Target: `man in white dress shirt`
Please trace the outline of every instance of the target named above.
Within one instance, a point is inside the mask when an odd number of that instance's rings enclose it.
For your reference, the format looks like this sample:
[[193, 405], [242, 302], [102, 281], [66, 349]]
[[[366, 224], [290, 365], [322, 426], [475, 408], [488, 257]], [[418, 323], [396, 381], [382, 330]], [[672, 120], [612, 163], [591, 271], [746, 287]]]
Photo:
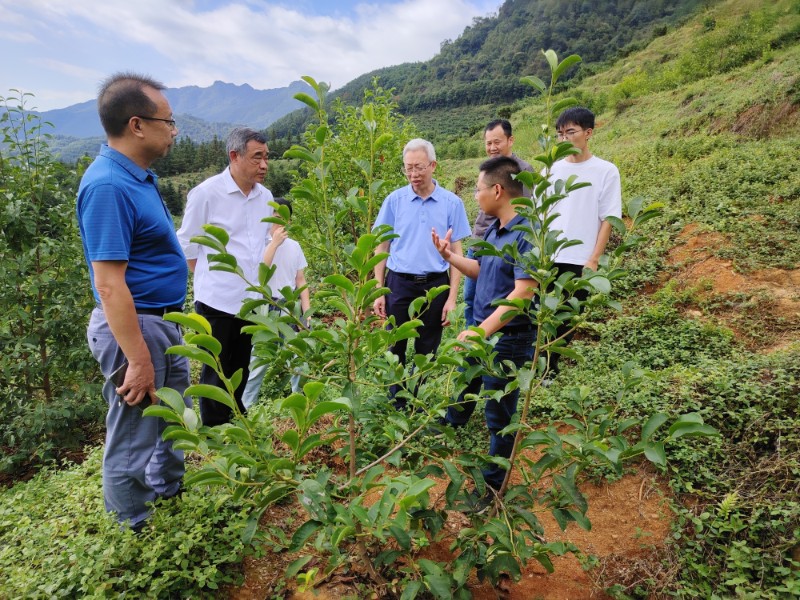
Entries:
[[[215, 253], [211, 248], [191, 242], [191, 237], [204, 234], [202, 226], [209, 223], [224, 229], [230, 237], [226, 250], [234, 256], [249, 281], [256, 283], [270, 225], [262, 221], [273, 214], [271, 192], [261, 184], [268, 170], [268, 148], [264, 134], [248, 128], [236, 128], [230, 134], [227, 141], [229, 165], [223, 172], [206, 180], [188, 193], [185, 212], [178, 236], [190, 269], [194, 274], [194, 296], [196, 312], [210, 321], [213, 334], [222, 345], [220, 359], [225, 376], [230, 377], [239, 369], [243, 370], [241, 383], [234, 393], [240, 411], [246, 412], [241, 398], [248, 375], [252, 343], [251, 336], [241, 331], [249, 323], [237, 317], [244, 300], [258, 295], [246, 290], [247, 284], [236, 274], [211, 270], [207, 255]], [[199, 402], [202, 423], [209, 426], [217, 425], [230, 421], [232, 411], [229, 407], [208, 398], [200, 397]], [[214, 370], [204, 364], [200, 377], [201, 383], [224, 387]]]

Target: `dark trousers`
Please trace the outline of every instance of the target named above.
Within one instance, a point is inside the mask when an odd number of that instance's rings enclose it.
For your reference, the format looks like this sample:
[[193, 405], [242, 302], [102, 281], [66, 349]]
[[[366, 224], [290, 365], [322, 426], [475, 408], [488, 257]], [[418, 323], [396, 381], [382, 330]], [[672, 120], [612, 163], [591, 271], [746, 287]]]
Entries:
[[[557, 277], [566, 272], [572, 272], [577, 277], [581, 277], [583, 272], [583, 266], [564, 263], [555, 263], [554, 267], [558, 269]], [[555, 376], [559, 370], [558, 364], [560, 359], [560, 354], [553, 352], [549, 354], [548, 367], [550, 371], [549, 377]], [[574, 297], [581, 301], [585, 301], [588, 297], [589, 291], [585, 289], [580, 289], [575, 292]], [[557, 337], [564, 335], [571, 327], [568, 322], [559, 326], [557, 330]], [[574, 331], [564, 339], [565, 344], [568, 344], [574, 336]]]
[[[399, 274], [389, 271], [387, 275], [385, 284], [390, 290], [386, 302], [386, 308], [387, 316], [394, 316], [396, 327], [411, 320], [408, 313], [411, 302], [426, 295], [427, 291], [435, 287], [448, 284], [450, 274], [446, 271], [426, 282], [419, 282], [408, 279]], [[436, 352], [441, 341], [443, 329], [442, 324], [442, 312], [448, 296], [447, 290], [438, 295], [430, 305], [424, 305], [422, 314], [418, 317], [424, 324], [416, 330], [418, 335], [414, 342], [414, 353], [425, 355]], [[396, 342], [389, 350], [399, 358], [401, 364], [405, 364], [408, 339]], [[393, 398], [399, 390], [399, 385], [393, 385], [390, 389], [390, 394]], [[395, 403], [398, 408], [402, 408], [406, 405], [404, 400], [399, 400]]]
[[[514, 435], [499, 435], [499, 432], [509, 425], [513, 416], [516, 412], [519, 393], [518, 389], [503, 396], [499, 401], [488, 399], [485, 405], [485, 417], [490, 436], [489, 455], [509, 458], [513, 447]], [[508, 376], [484, 375], [472, 380], [458, 398], [458, 404], [448, 407], [446, 422], [456, 427], [465, 425], [476, 408], [476, 402], [463, 400], [467, 394], [478, 394], [482, 388], [487, 391], [504, 390], [510, 380]], [[511, 361], [518, 369], [533, 357], [533, 345], [536, 335], [535, 330], [516, 332], [508, 332], [502, 335], [495, 346], [496, 356], [494, 360], [495, 367], [502, 369], [503, 361]], [[495, 489], [500, 488], [507, 471], [495, 464], [490, 464], [483, 472], [484, 479], [488, 485]], [[468, 359], [474, 365], [474, 359]]]
[[[195, 308], [197, 313], [205, 317], [210, 323], [213, 336], [220, 342], [222, 349], [220, 359], [224, 375], [229, 378], [239, 369], [243, 370], [241, 383], [233, 394], [241, 413], [247, 412], [241, 400], [249, 373], [249, 367], [252, 345], [251, 335], [242, 333], [242, 328], [250, 323], [232, 315], [215, 309], [201, 302], [195, 302]], [[212, 399], [200, 397], [199, 404], [202, 423], [208, 426], [219, 425], [230, 421], [232, 413], [230, 408]], [[225, 389], [224, 385], [215, 371], [205, 364], [200, 373], [200, 383], [212, 385]]]

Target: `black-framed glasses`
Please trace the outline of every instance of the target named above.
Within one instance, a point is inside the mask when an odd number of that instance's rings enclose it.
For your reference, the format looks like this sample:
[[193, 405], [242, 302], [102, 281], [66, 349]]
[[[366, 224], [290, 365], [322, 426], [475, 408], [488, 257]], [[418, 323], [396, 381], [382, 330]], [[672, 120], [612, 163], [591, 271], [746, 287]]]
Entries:
[[176, 121], [173, 119], [158, 118], [154, 117], [139, 116], [137, 117], [144, 120], [155, 121], [160, 121], [165, 123], [172, 129], [176, 129]]

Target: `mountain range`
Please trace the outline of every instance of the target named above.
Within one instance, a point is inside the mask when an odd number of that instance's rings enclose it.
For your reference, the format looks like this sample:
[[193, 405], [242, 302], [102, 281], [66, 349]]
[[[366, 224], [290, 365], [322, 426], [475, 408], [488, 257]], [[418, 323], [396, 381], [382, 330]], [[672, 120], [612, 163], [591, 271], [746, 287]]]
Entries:
[[[296, 81], [285, 87], [266, 90], [257, 90], [247, 84], [237, 85], [216, 80], [210, 87], [190, 86], [166, 89], [164, 93], [168, 98], [183, 134], [194, 138], [183, 126], [182, 118], [188, 116], [212, 124], [222, 124], [229, 128], [233, 124], [263, 129], [283, 115], [304, 106], [292, 97], [299, 92], [308, 92], [310, 88], [304, 81]], [[42, 119], [53, 124], [58, 135], [82, 138], [104, 135], [97, 113], [96, 100], [91, 100], [64, 108], [40, 112]], [[197, 125], [196, 121], [186, 125]]]
[[[534, 74], [544, 76], [541, 50], [550, 47], [562, 55], [578, 53], [584, 61], [570, 76], [586, 77], [607, 63], [647, 45], [696, 11], [713, 5], [719, 0], [596, 0], [590, 4], [583, 0], [506, 0], [495, 15], [476, 18], [456, 40], [442, 40], [440, 52], [429, 61], [390, 66], [362, 75], [331, 94], [347, 103], [359, 103], [375, 80], [385, 89], [392, 89], [401, 113], [413, 118], [422, 134], [436, 142], [458, 138], [476, 131], [487, 119], [510, 115], [516, 102], [528, 95], [528, 87], [520, 83], [521, 76]], [[209, 87], [190, 86], [166, 90], [182, 136], [198, 143], [224, 136], [236, 123], [269, 130], [271, 138], [290, 139], [304, 131], [312, 115], [294, 96], [298, 91], [310, 92], [310, 86], [299, 80], [286, 87], [267, 90], [217, 81]], [[41, 116], [56, 126], [51, 146], [68, 163], [84, 154], [93, 154], [104, 139], [93, 100], [61, 109], [42, 112]]]

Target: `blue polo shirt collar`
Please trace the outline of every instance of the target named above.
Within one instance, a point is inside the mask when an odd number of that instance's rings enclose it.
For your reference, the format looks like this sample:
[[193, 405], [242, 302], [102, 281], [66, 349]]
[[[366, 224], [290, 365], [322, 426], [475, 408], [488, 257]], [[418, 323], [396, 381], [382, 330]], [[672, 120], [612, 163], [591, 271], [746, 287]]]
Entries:
[[499, 235], [503, 233], [511, 231], [513, 227], [523, 221], [524, 217], [518, 214], [516, 214], [505, 226], [501, 227], [497, 218], [489, 225], [489, 230], [497, 230]]
[[138, 180], [143, 182], [150, 179], [156, 183], [159, 177], [149, 169], [143, 169], [129, 158], [120, 152], [104, 143], [100, 151], [100, 155], [117, 163]]
[[[439, 203], [440, 199], [436, 195], [441, 192], [442, 189], [439, 184], [437, 180], [433, 179], [434, 189], [430, 196], [426, 200], [433, 200]], [[422, 201], [424, 200], [419, 195], [414, 192], [412, 187], [410, 184], [407, 186], [411, 196], [411, 201], [419, 200]]]

